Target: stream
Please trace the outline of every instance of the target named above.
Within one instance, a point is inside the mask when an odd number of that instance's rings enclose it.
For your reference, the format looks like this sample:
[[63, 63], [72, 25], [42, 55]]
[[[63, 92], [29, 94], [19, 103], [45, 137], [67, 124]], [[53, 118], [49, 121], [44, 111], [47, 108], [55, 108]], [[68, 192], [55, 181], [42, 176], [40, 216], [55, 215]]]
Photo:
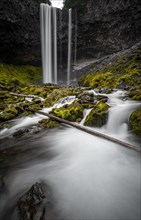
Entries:
[[[12, 137], [12, 135], [17, 129], [26, 128], [31, 126], [36, 128], [39, 120], [47, 117], [37, 114], [23, 118], [12, 120], [10, 128], [6, 128], [0, 131], [0, 149], [6, 154], [8, 150], [13, 152], [0, 167], [0, 178], [4, 179], [5, 185], [0, 184], [0, 212], [1, 220], [19, 220], [15, 207], [18, 200], [35, 182], [43, 181], [50, 186], [53, 200], [55, 205], [55, 209], [58, 214], [58, 219], [71, 220], [69, 219], [92, 220], [139, 220], [141, 217], [141, 213], [140, 209], [141, 205], [141, 158], [139, 153], [103, 139], [96, 137], [74, 128], [62, 125], [58, 128], [47, 130], [42, 130], [32, 135], [25, 134], [23, 137]], [[106, 125], [96, 130], [129, 143], [139, 146], [140, 142], [128, 129], [127, 125], [129, 116], [134, 109], [138, 108], [141, 104], [138, 102], [126, 100], [125, 92], [117, 91], [109, 95], [103, 94], [108, 97], [108, 103], [110, 106], [108, 121]], [[76, 98], [72, 96], [62, 100], [54, 106], [59, 107], [67, 103], [71, 104]], [[44, 112], [50, 112], [53, 107], [43, 109]], [[84, 111], [84, 118], [90, 112], [90, 110]], [[79, 123], [83, 126], [84, 119]], [[96, 94], [98, 94], [94, 91], [90, 91]]]

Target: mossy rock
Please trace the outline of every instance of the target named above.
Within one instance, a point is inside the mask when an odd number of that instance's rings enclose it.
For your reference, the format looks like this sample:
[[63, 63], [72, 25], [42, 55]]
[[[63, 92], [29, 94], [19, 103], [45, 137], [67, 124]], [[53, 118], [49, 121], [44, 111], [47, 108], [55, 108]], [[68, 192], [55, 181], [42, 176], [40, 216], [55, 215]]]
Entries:
[[24, 66], [19, 66], [9, 65], [4, 63], [0, 63], [0, 82], [3, 87], [9, 90], [15, 90], [17, 87], [22, 86], [33, 83], [41, 82], [42, 75], [41, 72], [41, 67], [37, 67], [28, 65]]
[[45, 107], [49, 107], [52, 106], [61, 98], [73, 95], [75, 94], [75, 90], [71, 88], [61, 87], [56, 89], [54, 89], [49, 92], [46, 99], [44, 100], [46, 101], [42, 101], [42, 103]]
[[42, 119], [42, 120], [38, 122], [45, 128], [50, 128], [59, 127], [59, 123], [57, 121], [49, 119]]
[[78, 82], [80, 86], [84, 86], [96, 89], [96, 88], [100, 89], [102, 88], [113, 89], [115, 88], [120, 89], [124, 89], [129, 90], [133, 87], [138, 86], [141, 88], [141, 50], [137, 50], [129, 54], [127, 54], [116, 57], [111, 63], [107, 64], [106, 63], [98, 69], [93, 72], [91, 70], [91, 73], [81, 77], [78, 81]]
[[101, 127], [105, 124], [107, 123], [108, 116], [108, 112], [109, 106], [106, 104], [102, 102], [99, 103], [95, 105], [95, 106], [90, 112], [86, 118], [84, 124], [86, 126], [90, 126]]
[[8, 122], [4, 122], [0, 124], [0, 129], [9, 128], [10, 127], [10, 123]]
[[10, 113], [4, 113], [0, 114], [0, 122], [2, 122], [10, 120], [15, 118], [17, 116], [15, 114], [8, 112]]
[[129, 91], [128, 94], [128, 95], [132, 100], [141, 101], [141, 87], [140, 89], [138, 88], [134, 88], [134, 89]]
[[0, 122], [3, 122], [8, 120], [13, 119], [19, 114], [18, 110], [16, 109], [17, 108], [12, 106], [8, 108], [5, 108], [3, 112], [1, 112], [0, 117]]
[[132, 131], [133, 132], [141, 138], [141, 108], [138, 109], [132, 112], [129, 118], [129, 124], [130, 128]]
[[66, 105], [60, 108], [56, 108], [51, 111], [55, 114], [55, 115], [64, 119], [67, 120], [75, 122], [80, 122], [82, 120], [83, 116], [83, 109], [82, 105], [81, 105], [76, 101], [74, 101], [71, 105], [67, 106], [69, 105]]

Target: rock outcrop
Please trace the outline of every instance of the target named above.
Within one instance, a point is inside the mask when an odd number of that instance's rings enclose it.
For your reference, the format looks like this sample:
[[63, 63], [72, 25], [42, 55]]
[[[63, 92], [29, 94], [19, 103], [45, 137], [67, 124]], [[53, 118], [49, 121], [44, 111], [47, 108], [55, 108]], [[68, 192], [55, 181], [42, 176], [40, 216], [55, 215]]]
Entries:
[[96, 58], [126, 49], [132, 46], [136, 43], [141, 40], [141, 2], [138, 0], [131, 1], [133, 0], [88, 0], [87, 6], [85, 12], [81, 16], [77, 15], [79, 20], [78, 23], [78, 56], [81, 58], [92, 58], [96, 57]]
[[39, 11], [39, 3], [43, 1], [37, 0], [28, 0], [24, 1], [14, 0], [1, 0], [0, 5], [0, 60], [4, 61], [8, 63], [19, 64], [28, 64], [26, 63], [35, 64], [39, 64], [40, 62], [40, 44]]

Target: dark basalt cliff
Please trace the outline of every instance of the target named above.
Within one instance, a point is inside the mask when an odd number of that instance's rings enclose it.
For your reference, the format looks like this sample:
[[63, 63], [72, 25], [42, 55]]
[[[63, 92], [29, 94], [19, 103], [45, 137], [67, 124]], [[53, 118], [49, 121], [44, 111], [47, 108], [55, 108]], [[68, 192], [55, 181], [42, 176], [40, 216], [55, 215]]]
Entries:
[[78, 36], [78, 53], [79, 57], [98, 57], [103, 55], [112, 54], [112, 53], [126, 49], [130, 47], [136, 43], [141, 40], [141, 0], [88, 0], [85, 12], [79, 17]]
[[[88, 0], [85, 9], [82, 14], [78, 9], [78, 37], [77, 54], [78, 58], [94, 58], [113, 53], [128, 48], [141, 40], [141, 5], [140, 0]], [[42, 0], [28, 0], [24, 1], [18, 0], [1, 0], [0, 5], [0, 60], [10, 63], [22, 64], [26, 63], [40, 65], [41, 63], [41, 55], [40, 48], [39, 5]], [[63, 38], [61, 43], [65, 45], [62, 53], [67, 53], [67, 39], [68, 37], [67, 33], [68, 29], [64, 30], [63, 27], [67, 27], [66, 23], [67, 19], [65, 17], [65, 21], [62, 28], [63, 32], [62, 34]], [[58, 45], [58, 55], [59, 51], [60, 45]], [[66, 17], [66, 12], [64, 12]], [[63, 21], [63, 14], [62, 19]]]
[[24, 1], [18, 0], [1, 0], [0, 3], [0, 59], [3, 61], [10, 63], [23, 64], [27, 63], [38, 64], [40, 60], [40, 33], [39, 22], [39, 3], [43, 1], [37, 0], [28, 0]]

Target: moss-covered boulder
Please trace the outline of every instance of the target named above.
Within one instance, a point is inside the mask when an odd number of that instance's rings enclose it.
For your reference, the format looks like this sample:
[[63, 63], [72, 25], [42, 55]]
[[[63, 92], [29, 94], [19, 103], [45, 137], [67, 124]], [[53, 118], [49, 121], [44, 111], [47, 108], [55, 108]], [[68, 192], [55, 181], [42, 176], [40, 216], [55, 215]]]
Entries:
[[141, 88], [136, 87], [138, 88], [134, 87], [136, 88], [132, 89], [128, 92], [128, 96], [132, 99], [137, 101], [141, 101]]
[[83, 109], [82, 105], [81, 105], [76, 101], [75, 101], [70, 105], [66, 105], [60, 108], [56, 108], [52, 110], [52, 114], [53, 113], [57, 116], [70, 121], [76, 122], [80, 122], [82, 120], [83, 116]]
[[140, 108], [136, 110], [131, 113], [129, 120], [129, 125], [131, 130], [137, 135], [141, 138], [141, 108]]
[[59, 123], [57, 121], [49, 119], [43, 119], [38, 122], [42, 125], [40, 126], [43, 126], [45, 128], [50, 128], [59, 127]]
[[86, 126], [91, 126], [100, 127], [104, 125], [105, 124], [106, 124], [108, 117], [108, 110], [109, 106], [105, 103], [101, 102], [95, 105], [95, 106], [90, 112], [86, 118], [84, 124]]
[[73, 88], [63, 87], [57, 87], [59, 88], [55, 88], [51, 90], [47, 93], [47, 96], [45, 100], [43, 101], [42, 102], [43, 106], [48, 107], [52, 106], [61, 98], [69, 96], [73, 96], [77, 94], [77, 93], [81, 91], [81, 89], [75, 88], [77, 89]]
[[[78, 81], [79, 85], [92, 88], [97, 89], [105, 88], [105, 92], [115, 88], [120, 89], [131, 90], [129, 89], [137, 88], [141, 90], [141, 51], [140, 49], [136, 49], [136, 50], [129, 54], [129, 53], [123, 55], [123, 54], [116, 57], [110, 62], [104, 64], [100, 66], [96, 70], [92, 70], [86, 75], [81, 77]], [[137, 98], [135, 95], [135, 99], [137, 100]], [[90, 68], [91, 70], [91, 65]]]
[[5, 108], [3, 112], [0, 113], [0, 122], [2, 122], [7, 121], [16, 117], [19, 113], [17, 109], [15, 109], [17, 108], [12, 106], [8, 108]]

